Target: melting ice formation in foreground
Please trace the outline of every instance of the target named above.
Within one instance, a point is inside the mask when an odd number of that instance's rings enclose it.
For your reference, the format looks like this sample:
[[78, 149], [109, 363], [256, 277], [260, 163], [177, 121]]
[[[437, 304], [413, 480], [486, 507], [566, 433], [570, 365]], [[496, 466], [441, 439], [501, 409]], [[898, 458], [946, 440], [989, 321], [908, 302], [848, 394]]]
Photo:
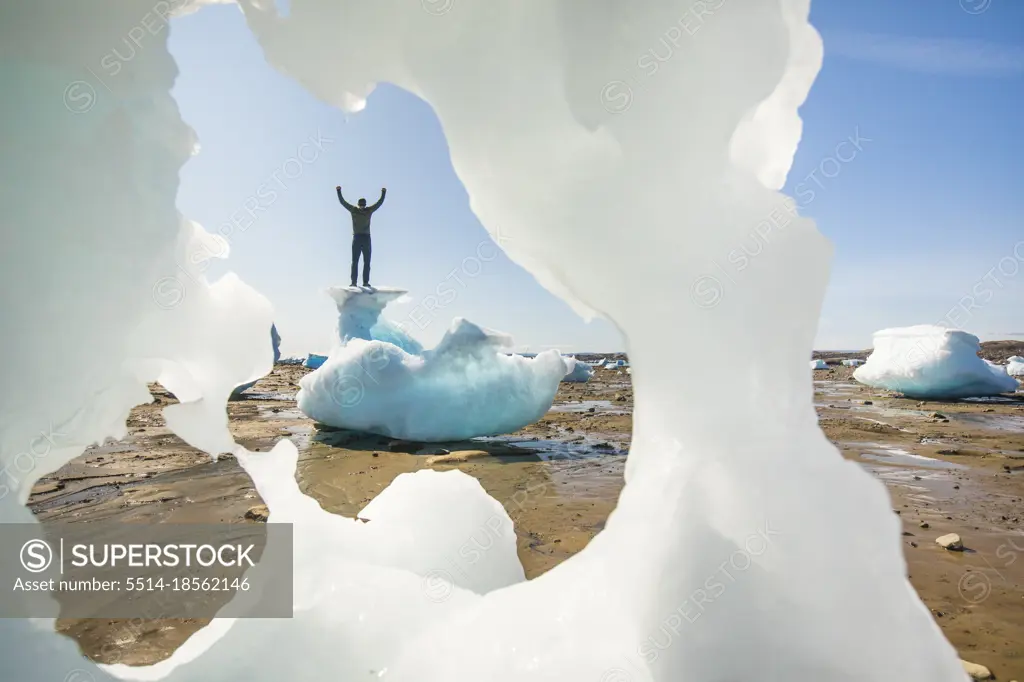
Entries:
[[[23, 682], [123, 678], [187, 682], [267, 682], [281, 680], [688, 682], [696, 680], [964, 682], [957, 656], [907, 581], [897, 521], [883, 485], [839, 455], [817, 427], [807, 367], [828, 276], [831, 246], [781, 192], [802, 132], [798, 109], [820, 68], [823, 51], [805, 0], [646, 0], [600, 4], [562, 0], [459, 0], [455, 2], [294, 0], [287, 18], [271, 2], [240, 0], [238, 6], [268, 61], [326, 103], [358, 112], [376, 83], [389, 82], [422, 98], [437, 115], [455, 169], [477, 217], [513, 260], [587, 317], [599, 310], [626, 336], [638, 400], [624, 489], [604, 528], [584, 550], [533, 581], [519, 580], [508, 516], [474, 479], [456, 471], [400, 476], [373, 501], [371, 524], [331, 515], [295, 484], [296, 448], [284, 438], [272, 452], [248, 453], [230, 438], [224, 405], [232, 389], [270, 367], [272, 306], [233, 275], [208, 283], [187, 251], [212, 236], [183, 222], [175, 207], [180, 170], [198, 146], [170, 94], [177, 71], [157, 11], [194, 11], [199, 1], [0, 2], [0, 43], [9, 59], [0, 73], [4, 130], [4, 248], [0, 250], [0, 357], [8, 358], [0, 400], [0, 455], [12, 493], [0, 497], [0, 522], [34, 522], [23, 502], [34, 482], [106, 436], [120, 437], [130, 408], [149, 399], [145, 382], [173, 376], [181, 403], [163, 409], [171, 430], [210, 453], [234, 452], [270, 509], [270, 523], [293, 522], [296, 536], [294, 619], [213, 620], [163, 663], [99, 670], [48, 620], [0, 619], [2, 677]], [[718, 272], [709, 264], [736, 249], [754, 230], [772, 243], [712, 307], [693, 299]], [[675, 55], [651, 74], [637, 72], [637, 60], [671, 45]], [[305, 143], [302, 133], [274, 131], [281, 144]], [[622, 285], [623, 263], [641, 263]]]
[[[280, 348], [281, 338], [276, 328], [276, 325], [271, 325], [271, 337], [273, 352], [273, 361], [276, 365], [281, 359]], [[237, 396], [252, 387], [259, 380], [257, 379], [245, 383], [236, 387], [232, 392], [232, 396]]]
[[425, 351], [399, 328], [379, 318], [386, 304], [408, 293], [403, 290], [389, 288], [367, 289], [347, 287], [329, 290], [339, 309], [338, 344], [320, 368], [302, 378], [297, 399], [299, 409], [312, 419], [331, 426], [374, 433], [415, 441], [444, 441], [510, 433], [541, 418], [550, 408], [559, 383], [567, 372], [567, 364], [557, 350], [548, 350], [532, 358], [500, 352], [512, 346], [512, 338], [477, 326], [457, 317], [436, 348]]
[[1008, 375], [1006, 369], [982, 359], [977, 354], [980, 349], [979, 338], [966, 332], [930, 325], [920, 325], [911, 327], [880, 330], [874, 334], [874, 349], [866, 363], [854, 372], [853, 377], [860, 382], [873, 387], [900, 392], [908, 397], [924, 399], [953, 399], [996, 395], [1016, 391], [1019, 385], [1016, 379]]

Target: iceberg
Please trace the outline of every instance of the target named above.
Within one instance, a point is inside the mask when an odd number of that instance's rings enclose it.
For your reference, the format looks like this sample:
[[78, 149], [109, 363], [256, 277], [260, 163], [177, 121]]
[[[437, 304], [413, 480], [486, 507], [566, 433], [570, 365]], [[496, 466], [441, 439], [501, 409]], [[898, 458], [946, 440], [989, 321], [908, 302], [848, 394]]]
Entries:
[[880, 330], [874, 334], [874, 349], [866, 363], [854, 372], [853, 378], [867, 385], [900, 393], [908, 397], [923, 399], [954, 399], [989, 396], [1016, 391], [1019, 383], [1001, 367], [979, 358], [980, 340], [968, 332], [931, 325], [919, 325], [910, 327]]
[[388, 303], [398, 300], [407, 294], [406, 290], [388, 287], [334, 287], [327, 290], [337, 306], [339, 315], [336, 344], [343, 345], [353, 339], [385, 341], [415, 356], [423, 351], [422, 345], [403, 330], [400, 326], [381, 317], [382, 312]]
[[811, 360], [809, 364], [812, 370], [822, 370], [828, 368], [827, 364], [821, 359]]
[[854, 359], [845, 359], [840, 363], [844, 366], [851, 366], [855, 367], [858, 366], [863, 365], [865, 361], [860, 359], [852, 358]]
[[1024, 357], [1018, 356], [1011, 356], [1007, 361], [1008, 363], [1005, 369], [1006, 373], [1011, 376], [1020, 376], [1024, 377]]
[[[387, 303], [406, 293], [400, 290], [359, 290], [337, 288], [330, 291], [339, 307], [339, 344], [319, 369], [302, 378], [297, 399], [299, 410], [314, 420], [334, 427], [368, 432], [408, 440], [431, 442], [455, 440], [509, 433], [540, 419], [548, 410], [568, 366], [557, 350], [548, 350], [531, 358], [502, 352], [513, 345], [509, 336], [480, 327], [457, 317], [437, 346], [432, 350], [413, 353], [390, 341], [372, 339], [377, 320]], [[419, 345], [398, 337], [407, 347]]]
[[574, 357], [564, 358], [567, 372], [561, 381], [567, 382], [584, 383], [589, 381], [595, 373], [588, 363], [579, 360]]
[[312, 369], [316, 369], [322, 366], [328, 358], [328, 356], [318, 354], [310, 353], [303, 364], [306, 367]]

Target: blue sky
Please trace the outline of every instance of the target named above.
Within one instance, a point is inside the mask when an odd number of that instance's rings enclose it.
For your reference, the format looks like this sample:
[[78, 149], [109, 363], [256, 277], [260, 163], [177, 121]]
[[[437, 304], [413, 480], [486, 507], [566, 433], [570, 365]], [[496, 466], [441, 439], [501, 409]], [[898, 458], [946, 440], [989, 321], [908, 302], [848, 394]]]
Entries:
[[[785, 189], [792, 197], [813, 187], [814, 198], [800, 203], [836, 247], [832, 279], [823, 311], [816, 348], [868, 348], [872, 331], [885, 327], [945, 321], [987, 339], [1024, 337], [1024, 199], [1019, 185], [1024, 173], [1024, 2], [1001, 0], [929, 0], [875, 1], [815, 0], [811, 19], [825, 39], [825, 64], [802, 111], [804, 135]], [[317, 100], [268, 66], [235, 6], [214, 6], [172, 22], [170, 45], [181, 71], [174, 92], [184, 118], [196, 131], [203, 149], [182, 169], [178, 208], [212, 232], [235, 216], [246, 229], [231, 228], [231, 259], [210, 273], [231, 269], [272, 301], [286, 354], [326, 350], [336, 317], [324, 288], [348, 282], [351, 222], [333, 195], [341, 183], [349, 200], [375, 201], [382, 186], [388, 186], [389, 198], [374, 218], [373, 283], [406, 287], [417, 296], [389, 312], [429, 346], [436, 342], [455, 315], [512, 334], [521, 350], [621, 350], [624, 343], [612, 324], [602, 321], [585, 323], [495, 248], [468, 207], [468, 197], [452, 169], [443, 134], [429, 105], [389, 85], [377, 88], [364, 111], [349, 117]], [[415, 305], [446, 279], [458, 293], [453, 301], [429, 314]], [[836, 163], [837, 144], [859, 134], [861, 150], [849, 161]], [[849, 159], [849, 144], [839, 154]]]

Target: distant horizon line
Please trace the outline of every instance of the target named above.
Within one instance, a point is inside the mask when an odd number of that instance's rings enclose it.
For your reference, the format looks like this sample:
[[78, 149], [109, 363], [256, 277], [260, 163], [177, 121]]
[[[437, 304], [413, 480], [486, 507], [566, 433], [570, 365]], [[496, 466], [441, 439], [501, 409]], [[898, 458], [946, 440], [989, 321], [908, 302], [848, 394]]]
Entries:
[[[823, 353], [827, 352], [839, 354], [850, 353], [860, 353], [873, 351], [874, 347], [840, 349], [834, 348], [812, 348], [811, 353]], [[628, 356], [628, 351], [622, 350], [600, 351], [589, 350], [583, 351], [560, 352], [564, 356], [587, 355], [612, 355], [619, 354]], [[986, 344], [1008, 342], [1021, 342], [1020, 339], [1007, 338], [979, 342], [983, 345]], [[545, 351], [515, 350], [510, 354], [527, 355], [535, 355]], [[329, 356], [329, 351], [323, 353], [314, 351], [308, 351], [303, 355], [307, 356], [311, 354], [322, 356]], [[302, 356], [281, 352], [281, 358], [289, 357], [296, 358]], [[548, 347], [544, 350], [550, 350], [555, 348]]]

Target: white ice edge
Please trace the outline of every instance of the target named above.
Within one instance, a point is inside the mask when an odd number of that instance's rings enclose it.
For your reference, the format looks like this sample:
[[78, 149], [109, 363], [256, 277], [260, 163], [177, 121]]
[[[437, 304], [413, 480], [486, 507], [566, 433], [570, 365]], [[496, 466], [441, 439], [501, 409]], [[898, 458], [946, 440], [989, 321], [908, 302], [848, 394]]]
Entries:
[[[514, 543], [502, 529], [483, 559], [465, 564], [466, 545], [504, 512], [471, 478], [455, 473], [405, 478], [400, 493], [382, 492], [376, 512], [391, 521], [365, 524], [327, 514], [294, 485], [294, 449], [283, 441], [270, 453], [237, 453], [277, 520], [296, 523], [296, 612], [293, 620], [216, 621], [158, 667], [117, 670], [127, 678], [183, 680], [577, 680], [820, 679], [938, 681], [965, 679], [955, 653], [905, 579], [897, 525], [882, 484], [839, 456], [816, 427], [806, 364], [827, 279], [831, 248], [809, 220], [785, 214], [794, 204], [778, 193], [801, 132], [796, 110], [821, 65], [821, 40], [808, 22], [808, 0], [712, 0], [697, 17], [689, 0], [652, 0], [600, 8], [573, 2], [457, 2], [294, 0], [289, 19], [278, 18], [272, 3], [245, 0], [239, 4], [271, 63], [328, 103], [357, 111], [377, 82], [391, 82], [424, 98], [436, 111], [473, 210], [510, 257], [581, 311], [600, 311], [626, 334], [635, 389], [635, 429], [623, 493], [605, 528], [584, 551], [534, 581], [506, 583], [515, 573]], [[129, 408], [147, 399], [144, 382], [158, 378], [186, 402], [166, 414], [176, 433], [211, 453], [232, 450], [223, 404], [232, 387], [269, 368], [271, 310], [265, 299], [231, 276], [209, 285], [192, 255], [224, 246], [176, 213], [177, 172], [196, 146], [169, 93], [176, 72], [162, 32], [152, 33], [119, 75], [89, 83], [102, 58], [155, 16], [151, 1], [72, 4], [40, 0], [0, 8], [0, 44], [13, 56], [0, 73], [7, 130], [3, 200], [8, 241], [1, 254], [5, 357], [13, 358], [0, 400], [0, 460], [29, 466], [0, 501], [3, 522], [32, 521], [21, 501], [32, 482], [105, 436], [121, 437]], [[33, 621], [2, 620], [0, 650], [10, 679], [44, 681], [103, 678], [71, 642]], [[743, 272], [726, 279], [714, 266], [758, 226], [773, 230], [770, 244]], [[723, 589], [694, 612], [694, 595], [712, 580]], [[641, 58], [671, 52], [653, 74]], [[725, 583], [720, 568], [736, 560], [744, 565]], [[610, 276], [632, 262], [629, 287]], [[49, 435], [46, 456], [23, 455]], [[451, 586], [437, 571], [464, 574]], [[445, 495], [441, 508], [416, 502]]]

